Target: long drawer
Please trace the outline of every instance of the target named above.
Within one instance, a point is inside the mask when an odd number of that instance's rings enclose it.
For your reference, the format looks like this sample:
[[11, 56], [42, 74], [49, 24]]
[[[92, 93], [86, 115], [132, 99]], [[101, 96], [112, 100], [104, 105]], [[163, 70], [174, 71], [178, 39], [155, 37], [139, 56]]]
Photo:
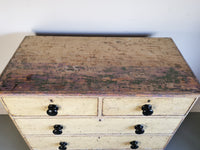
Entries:
[[103, 115], [106, 116], [113, 116], [118, 115], [122, 116], [131, 115], [143, 115], [142, 106], [146, 104], [152, 106], [153, 113], [152, 115], [178, 115], [185, 115], [185, 114], [190, 107], [194, 101], [194, 98], [189, 97], [136, 97], [130, 98], [132, 97], [128, 97], [126, 98], [104, 98], [103, 101]]
[[14, 116], [37, 116], [35, 115], [42, 116], [48, 116], [47, 114], [48, 106], [53, 104], [57, 106], [58, 108], [57, 112], [58, 112], [57, 116], [68, 115], [89, 115], [93, 116], [97, 115], [97, 111], [98, 99], [89, 97], [85, 98], [77, 97], [55, 97], [51, 98], [47, 97], [39, 97], [41, 96], [35, 97], [31, 97], [21, 96], [13, 97], [9, 96], [11, 97], [5, 97], [4, 96], [3, 101], [7, 107], [10, 114]]
[[130, 142], [133, 141], [137, 141], [138, 143], [139, 148], [137, 149], [163, 149], [168, 141], [170, 137], [170, 135], [148, 136], [149, 135], [142, 136], [144, 135], [140, 136], [109, 136], [89, 137], [84, 136], [80, 137], [53, 137], [33, 136], [26, 136], [27, 140], [30, 144], [31, 145], [33, 150], [54, 150], [58, 149], [60, 141], [61, 142], [68, 142], [67, 149], [116, 149], [130, 149]]
[[144, 133], [173, 133], [173, 132], [177, 127], [181, 121], [183, 117], [163, 117], [161, 118], [145, 117], [143, 118], [113, 118], [97, 119], [77, 118], [73, 118], [51, 119], [15, 119], [16, 122], [23, 134], [48, 134], [53, 135], [54, 125], [59, 125], [63, 126], [62, 133], [63, 134], [77, 134], [98, 133], [135, 133], [135, 126], [138, 125], [142, 125], [144, 130]]

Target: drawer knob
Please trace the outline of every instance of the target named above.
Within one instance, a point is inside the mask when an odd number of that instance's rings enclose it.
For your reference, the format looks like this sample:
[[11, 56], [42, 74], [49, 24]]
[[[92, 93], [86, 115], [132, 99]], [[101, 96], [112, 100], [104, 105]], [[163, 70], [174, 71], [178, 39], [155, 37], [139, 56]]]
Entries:
[[56, 116], [58, 112], [58, 106], [53, 104], [50, 104], [48, 107], [47, 114], [50, 116]]
[[143, 125], [139, 125], [141, 124], [135, 126], [135, 133], [138, 134], [143, 134], [145, 132], [143, 128]]
[[142, 106], [143, 114], [143, 115], [148, 116], [153, 114], [152, 105], [148, 104], [146, 104]]
[[55, 125], [54, 126], [53, 134], [58, 135], [62, 134], [62, 132], [63, 126], [61, 125], [57, 125], [59, 124]]
[[130, 148], [132, 149], [136, 149], [139, 148], [138, 143], [138, 141], [131, 141], [130, 144], [131, 144]]
[[66, 145], [67, 147], [67, 143], [65, 142], [61, 142], [59, 143], [60, 145], [58, 149], [61, 150], [66, 150], [67, 149]]

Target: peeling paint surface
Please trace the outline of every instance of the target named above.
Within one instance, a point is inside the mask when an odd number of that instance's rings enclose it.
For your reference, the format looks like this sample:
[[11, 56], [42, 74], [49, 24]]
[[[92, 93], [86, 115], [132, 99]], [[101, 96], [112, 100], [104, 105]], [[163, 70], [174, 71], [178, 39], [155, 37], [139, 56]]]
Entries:
[[183, 93], [200, 93], [200, 87], [198, 82], [171, 39], [165, 38], [145, 38], [111, 37], [64, 37], [42, 36], [29, 36], [23, 41], [3, 73], [0, 80], [0, 93], [50, 93], [55, 94], [59, 93], [66, 94], [103, 94], [108, 95], [112, 94], [121, 95], [129, 95], [153, 93], [158, 94], [167, 93], [172, 94]]

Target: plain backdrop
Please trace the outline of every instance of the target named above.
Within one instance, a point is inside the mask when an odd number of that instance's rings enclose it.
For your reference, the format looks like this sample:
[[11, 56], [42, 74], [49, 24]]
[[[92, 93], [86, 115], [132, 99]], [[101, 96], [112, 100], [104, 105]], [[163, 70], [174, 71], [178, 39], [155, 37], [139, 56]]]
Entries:
[[[198, 79], [200, 80], [200, 4], [200, 0], [164, 0], [166, 1], [158, 0], [15, 0], [0, 0], [0, 72], [2, 71], [8, 62], [18, 45], [25, 35], [36, 33], [51, 33], [74, 34], [105, 34], [128, 35], [145, 34], [154, 37], [172, 37], [185, 59]], [[200, 111], [200, 106], [197, 107]]]

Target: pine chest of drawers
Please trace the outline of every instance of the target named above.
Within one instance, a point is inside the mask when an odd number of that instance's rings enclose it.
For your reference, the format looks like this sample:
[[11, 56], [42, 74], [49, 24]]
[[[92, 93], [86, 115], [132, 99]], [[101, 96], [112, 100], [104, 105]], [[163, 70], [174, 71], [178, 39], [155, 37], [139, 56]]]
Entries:
[[1, 100], [14, 123], [29, 146], [33, 150], [102, 149], [111, 149], [115, 150], [120, 149], [164, 149], [171, 138], [181, 123], [200, 94], [200, 87], [198, 82], [173, 42], [170, 38], [141, 38], [119, 37], [82, 37], [28, 36], [23, 41], [12, 58], [1, 76], [0, 83], [0, 92]]

